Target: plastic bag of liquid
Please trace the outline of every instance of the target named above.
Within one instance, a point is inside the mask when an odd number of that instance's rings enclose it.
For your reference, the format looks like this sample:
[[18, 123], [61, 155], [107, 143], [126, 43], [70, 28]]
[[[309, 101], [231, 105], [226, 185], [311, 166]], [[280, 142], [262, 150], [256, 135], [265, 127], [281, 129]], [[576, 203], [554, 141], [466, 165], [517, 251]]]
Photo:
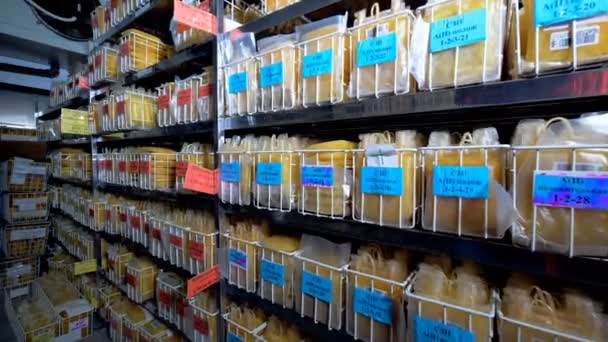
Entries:
[[253, 151], [256, 146], [256, 138], [252, 135], [248, 135], [242, 138], [237, 135], [221, 141], [219, 145], [220, 167], [220, 191], [219, 195], [221, 200], [232, 204], [249, 205], [251, 201], [253, 176], [252, 169], [252, 156], [249, 152]]
[[296, 342], [303, 341], [303, 338], [296, 326], [289, 322], [283, 321], [278, 318], [272, 315], [268, 320], [267, 325], [262, 335], [264, 341], [271, 342]]
[[242, 220], [230, 225], [226, 237], [227, 241], [229, 265], [229, 282], [250, 292], [256, 292], [256, 283], [259, 277], [258, 275], [259, 255], [257, 243], [269, 235], [269, 228], [268, 223], [264, 221], [260, 222], [249, 220]]
[[258, 57], [260, 72], [260, 92], [261, 98], [260, 107], [260, 111], [266, 112], [291, 109], [295, 107], [299, 98], [299, 94], [298, 90], [300, 79], [300, 50], [295, 46], [296, 40], [295, 34], [290, 34], [286, 35], [277, 35], [262, 39], [257, 42], [258, 46]]
[[403, 309], [404, 291], [409, 273], [409, 269], [407, 252], [403, 250], [392, 251], [388, 250], [383, 250], [377, 245], [367, 245], [359, 248], [357, 254], [353, 254], [347, 272], [347, 312], [346, 331], [356, 339], [367, 341], [402, 341], [406, 339], [405, 316]]
[[[465, 262], [462, 266], [453, 269], [445, 268], [449, 265], [436, 264], [436, 260], [429, 260], [432, 262], [420, 264], [413, 285], [408, 286], [408, 305], [409, 325], [413, 328], [408, 331], [411, 337], [416, 336], [418, 327], [418, 317], [455, 325], [473, 334], [475, 340], [490, 340], [493, 335], [494, 305], [493, 293], [482, 276], [477, 266], [469, 262]], [[459, 308], [445, 306], [445, 304], [454, 305]], [[439, 302], [432, 302], [427, 299], [432, 299]], [[476, 310], [474, 312], [466, 310]]]
[[[561, 16], [562, 19], [535, 13], [535, 9], [539, 5], [538, 0], [509, 0], [509, 30], [508, 51], [510, 71], [513, 77], [522, 76], [537, 75], [561, 70], [574, 69], [603, 62], [608, 60], [608, 6], [604, 12], [578, 10], [571, 12], [572, 16]], [[599, 9], [599, 2], [591, 3], [595, 8]], [[576, 35], [573, 34], [575, 27]]]
[[257, 112], [258, 100], [258, 69], [255, 57], [256, 51], [256, 43], [254, 34], [249, 32], [238, 35], [225, 34], [220, 37], [220, 49], [223, 65], [225, 97], [226, 97], [226, 112], [227, 116], [250, 114]]
[[[359, 221], [404, 228], [412, 228], [415, 224], [415, 214], [420, 205], [419, 185], [421, 173], [416, 148], [424, 144], [424, 138], [415, 131], [407, 130], [393, 133], [381, 132], [360, 135], [359, 150], [355, 152], [354, 193], [354, 219]], [[363, 167], [371, 173], [365, 177], [365, 184], [363, 184]], [[382, 176], [374, 177], [372, 172], [382, 172]], [[402, 170], [390, 171], [395, 168], [399, 168]], [[402, 186], [398, 186], [400, 179]]]
[[234, 335], [241, 340], [245, 342], [255, 342], [258, 334], [261, 333], [262, 325], [265, 324], [266, 318], [265, 314], [260, 308], [251, 308], [243, 306], [239, 306], [235, 304], [231, 304], [228, 309], [226, 329], [228, 335], [227, 340], [237, 339], [229, 335]]
[[[506, 7], [503, 0], [441, 0], [430, 2], [424, 6], [417, 9], [417, 17], [414, 27], [411, 46], [413, 50], [410, 59], [419, 88], [432, 90], [441, 88], [454, 87], [478, 83], [484, 83], [500, 80], [501, 76], [503, 55], [503, 47], [506, 35]], [[460, 39], [463, 31], [468, 32], [464, 40]]]
[[319, 215], [326, 215], [332, 217], [343, 218], [351, 214], [350, 205], [352, 182], [352, 151], [357, 145], [353, 142], [343, 140], [337, 140], [308, 145], [305, 150], [299, 151], [301, 163], [301, 175], [302, 179], [300, 191], [301, 196], [298, 200], [299, 212], [310, 212]]
[[312, 23], [296, 26], [296, 37], [302, 52], [302, 83], [301, 87], [303, 107], [322, 104], [342, 102], [345, 98], [345, 92], [350, 80], [350, 45], [345, 38], [347, 26], [347, 14], [326, 18]]
[[301, 264], [296, 275], [296, 311], [325, 325], [332, 329], [341, 329], [342, 323], [342, 312], [344, 308], [343, 281], [343, 270], [349, 259], [351, 247], [351, 243], [337, 244], [323, 238], [304, 234], [300, 243], [301, 253], [297, 256]]
[[371, 7], [370, 16], [366, 17], [365, 9], [355, 13], [355, 24], [350, 30], [352, 46], [355, 50], [353, 54], [353, 67], [349, 89], [349, 97], [358, 98], [391, 94], [404, 94], [414, 90], [414, 84], [410, 81], [408, 52], [410, 47], [412, 22], [414, 18], [413, 14], [401, 0], [392, 0], [391, 8], [381, 12], [377, 2]]
[[295, 208], [300, 184], [300, 161], [295, 151], [306, 145], [308, 139], [297, 136], [289, 136], [285, 133], [278, 136], [274, 135], [270, 137], [264, 136], [258, 138], [254, 154], [254, 163], [255, 181], [253, 195], [254, 193], [254, 202], [257, 208], [288, 210]]
[[299, 238], [281, 235], [273, 235], [265, 238], [260, 242], [260, 276], [258, 289], [260, 297], [287, 308], [293, 308], [294, 300], [295, 299], [294, 286], [295, 269], [297, 264], [294, 255], [299, 246], [300, 242]]
[[[608, 255], [608, 229], [604, 223], [608, 222], [608, 212], [600, 207], [593, 207], [588, 204], [577, 205], [576, 203], [564, 202], [559, 195], [557, 201], [535, 200], [535, 180], [536, 174], [559, 175], [576, 177], [581, 176], [585, 177], [594, 175], [600, 179], [605, 178], [608, 170], [608, 114], [586, 116], [572, 120], [557, 118], [548, 121], [539, 132], [534, 132], [535, 143], [531, 144], [528, 149], [516, 149], [514, 161], [516, 163], [514, 184], [517, 219], [513, 232], [513, 241], [517, 244], [534, 247], [534, 249], [574, 255], [593, 255], [604, 256]], [[536, 151], [535, 147], [554, 146]], [[596, 148], [585, 147], [585, 145], [596, 145]], [[533, 229], [536, 224], [536, 237]], [[574, 220], [570, 221], [573, 213]]]
[[506, 146], [499, 145], [498, 134], [495, 128], [483, 128], [462, 135], [459, 144], [453, 145], [451, 135], [446, 131], [432, 132], [429, 141], [429, 147], [423, 148], [424, 168], [424, 203], [422, 224], [424, 229], [490, 238], [502, 238], [514, 220], [514, 213], [511, 197], [506, 189], [506, 172], [507, 150]]

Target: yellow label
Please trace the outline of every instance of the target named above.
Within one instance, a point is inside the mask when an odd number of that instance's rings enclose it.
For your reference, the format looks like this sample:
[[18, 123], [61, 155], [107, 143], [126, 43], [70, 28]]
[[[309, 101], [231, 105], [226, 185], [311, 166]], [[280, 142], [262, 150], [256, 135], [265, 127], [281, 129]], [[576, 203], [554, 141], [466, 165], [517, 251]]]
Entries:
[[88, 112], [84, 111], [62, 108], [61, 111], [60, 128], [62, 133], [84, 135], [90, 135], [89, 116]]
[[88, 260], [75, 263], [74, 264], [74, 275], [78, 275], [88, 273], [95, 272], [97, 268], [97, 260], [95, 259], [90, 259]]
[[105, 257], [103, 257], [102, 260], [101, 268], [104, 269], [108, 268], [107, 267], [107, 258]]

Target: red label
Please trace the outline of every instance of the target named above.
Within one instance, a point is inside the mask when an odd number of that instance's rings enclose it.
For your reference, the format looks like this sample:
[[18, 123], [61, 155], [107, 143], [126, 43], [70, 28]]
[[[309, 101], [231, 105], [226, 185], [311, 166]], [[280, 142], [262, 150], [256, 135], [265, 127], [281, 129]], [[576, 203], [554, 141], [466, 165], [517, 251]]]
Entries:
[[170, 306], [171, 302], [171, 297], [170, 295], [167, 291], [163, 290], [159, 290], [159, 300], [162, 304], [166, 306]]
[[123, 213], [120, 213], [119, 216], [120, 221], [123, 222], [127, 222], [127, 215]]
[[181, 237], [174, 235], [171, 234], [169, 237], [169, 242], [173, 245], [179, 248], [182, 248], [183, 244], [183, 241]]
[[102, 58], [101, 54], [95, 56], [95, 66], [97, 67], [101, 66], [102, 62]]
[[120, 45], [119, 52], [121, 56], [128, 56], [130, 51], [129, 44], [129, 42], [127, 41]]
[[89, 84], [88, 77], [82, 75], [78, 77], [77, 86], [82, 89], [89, 89]]
[[183, 300], [181, 299], [177, 301], [176, 306], [176, 310], [178, 315], [183, 317], [185, 312], [185, 308], [187, 307], [187, 303]]
[[192, 278], [187, 281], [187, 297], [191, 298], [195, 296], [199, 293], [205, 290], [220, 280], [220, 274], [219, 265], [216, 265], [204, 272]]
[[112, 219], [112, 214], [111, 210], [106, 210], [105, 214], [106, 218], [107, 221], [108, 219], [108, 221]]
[[178, 91], [177, 96], [177, 105], [180, 106], [191, 104], [192, 100], [192, 89], [190, 88], [186, 88], [188, 89], [183, 89]]
[[94, 216], [94, 209], [89, 209], [89, 215], [92, 219]]
[[148, 223], [145, 223], [144, 226], [144, 230], [145, 234], [148, 234], [150, 230], [150, 227]]
[[139, 164], [139, 173], [142, 174], [146, 175], [151, 174], [151, 165], [150, 161], [140, 161]]
[[111, 9], [117, 9], [119, 4], [119, 0], [111, 0]]
[[188, 162], [186, 161], [180, 161], [176, 162], [176, 176], [181, 177], [185, 177], [188, 165]]
[[189, 243], [189, 247], [190, 253], [191, 258], [196, 260], [203, 261], [204, 259], [204, 243], [195, 241], [190, 239]]
[[106, 160], [105, 162], [105, 166], [107, 170], [112, 170], [113, 165], [113, 161], [111, 160]]
[[102, 108], [102, 115], [107, 115], [105, 116], [109, 115], [109, 106], [108, 104], [104, 104]]
[[133, 275], [128, 273], [126, 276], [126, 278], [127, 284], [128, 284], [135, 288], [138, 286], [136, 286], [137, 282], [136, 277]]
[[184, 188], [187, 189], [214, 195], [218, 193], [219, 177], [219, 170], [217, 169], [212, 170], [190, 163], [188, 165], [184, 182]]
[[153, 228], [152, 231], [152, 237], [155, 239], [160, 240], [161, 238], [161, 233], [159, 229]]
[[131, 330], [127, 328], [123, 325], [123, 337], [128, 340], [133, 340], [133, 335]]
[[160, 95], [158, 98], [158, 105], [159, 109], [168, 109], [169, 107], [169, 99], [170, 99], [168, 94], [163, 94], [165, 95]]
[[119, 164], [119, 171], [122, 172], [126, 172], [127, 170], [127, 165], [126, 161], [119, 161], [118, 166]]
[[141, 226], [141, 221], [139, 216], [134, 215], [132, 216], [131, 217], [131, 225], [133, 229], [139, 230]]
[[120, 101], [116, 103], [116, 110], [117, 114], [124, 113], [125, 113], [125, 101]]
[[139, 173], [139, 161], [129, 161], [129, 172], [132, 173]]
[[194, 329], [202, 335], [207, 336], [209, 333], [209, 327], [207, 319], [194, 315], [193, 320], [194, 318]]
[[112, 329], [116, 330], [117, 328], [117, 324], [116, 320], [111, 320], [111, 325]]
[[185, 4], [180, 0], [174, 0], [174, 20], [180, 24], [215, 34], [217, 31], [217, 20], [216, 16], [205, 10]]
[[88, 69], [90, 73], [93, 73], [94, 71], [94, 65], [92, 64], [88, 64]]
[[210, 95], [211, 88], [210, 85], [203, 85], [205, 86], [200, 86], [199, 89], [198, 97], [206, 97]]

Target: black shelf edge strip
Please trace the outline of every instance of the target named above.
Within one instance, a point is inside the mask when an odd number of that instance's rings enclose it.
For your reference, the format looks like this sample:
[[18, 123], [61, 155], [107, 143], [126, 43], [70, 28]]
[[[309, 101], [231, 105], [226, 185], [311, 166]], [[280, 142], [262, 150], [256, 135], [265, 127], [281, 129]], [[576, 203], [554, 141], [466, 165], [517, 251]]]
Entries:
[[122, 195], [128, 197], [157, 201], [163, 201], [195, 208], [200, 207], [204, 207], [205, 202], [213, 202], [217, 200], [217, 196], [202, 193], [192, 194], [181, 194], [173, 192], [168, 192], [149, 190], [145, 190], [128, 186], [124, 186], [97, 182], [97, 189], [104, 191]]
[[321, 234], [346, 239], [377, 243], [396, 247], [400, 247], [427, 254], [447, 254], [455, 258], [472, 260], [480, 264], [503, 269], [562, 279], [572, 283], [601, 288], [608, 288], [608, 259], [578, 257], [570, 258], [566, 255], [550, 254], [542, 252], [533, 252], [528, 249], [516, 247], [506, 238], [502, 240], [491, 240], [441, 233], [436, 233], [417, 227], [413, 229], [402, 229], [363, 223], [350, 220], [340, 220], [300, 214], [296, 212], [285, 212], [261, 210], [254, 207], [222, 204], [225, 213], [241, 215], [253, 215], [270, 220], [271, 224], [314, 234]]
[[62, 108], [67, 108], [74, 109], [81, 106], [89, 104], [88, 90], [83, 90], [80, 95], [66, 101], [58, 105], [50, 107], [44, 111], [42, 115], [36, 118], [38, 120], [46, 120], [55, 119], [59, 117]]
[[501, 109], [554, 104], [561, 105], [568, 102], [579, 102], [602, 98], [608, 103], [608, 68], [602, 68], [541, 77], [540, 78], [505, 81], [488, 84], [394, 96], [388, 96], [324, 106], [298, 109], [274, 113], [263, 113], [221, 119], [220, 130], [248, 130], [293, 125], [316, 125], [324, 123], [352, 120], [366, 120], [377, 123], [379, 118], [388, 118], [408, 120], [414, 116], [424, 116], [425, 122], [431, 123], [437, 119], [429, 114], [462, 113], [449, 119], [454, 121], [465, 120], [476, 110], [500, 108], [484, 116], [488, 118], [501, 119], [515, 114], [506, 112]]
[[197, 138], [203, 142], [212, 140], [215, 121], [204, 121], [195, 123], [155, 128], [147, 130], [140, 130], [124, 133], [124, 137], [120, 138], [107, 137], [100, 135], [96, 140], [96, 147], [124, 146], [145, 143], [156, 143], [161, 141], [178, 140], [186, 138]]
[[51, 176], [48, 180], [50, 185], [57, 185], [68, 184], [79, 187], [88, 189], [90, 190], [92, 183], [90, 182], [71, 179], [60, 178]]
[[225, 279], [221, 279], [222, 292], [228, 296], [239, 300], [261, 309], [268, 314], [276, 316], [283, 320], [291, 323], [298, 327], [303, 333], [317, 341], [331, 341], [335, 342], [342, 341], [354, 341], [354, 338], [350, 336], [343, 331], [333, 330], [329, 330], [327, 326], [320, 323], [316, 323], [310, 318], [306, 317], [302, 317], [294, 310], [284, 308], [279, 305], [273, 304], [269, 301], [261, 298], [255, 294], [247, 292], [227, 283]]

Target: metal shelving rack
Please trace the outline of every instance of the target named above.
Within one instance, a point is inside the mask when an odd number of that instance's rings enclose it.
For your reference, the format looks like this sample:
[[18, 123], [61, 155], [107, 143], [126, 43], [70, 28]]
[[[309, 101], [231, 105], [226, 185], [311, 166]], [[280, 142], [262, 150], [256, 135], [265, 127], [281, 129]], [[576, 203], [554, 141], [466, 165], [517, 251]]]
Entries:
[[[388, 96], [319, 107], [235, 117], [221, 118], [217, 115], [215, 121], [128, 132], [121, 138], [112, 138], [98, 135], [91, 138], [91, 150], [96, 154], [101, 148], [198, 139], [213, 142], [216, 148], [221, 137], [247, 133], [266, 134], [279, 132], [302, 133], [312, 132], [324, 134], [378, 130], [399, 127], [422, 128], [470, 126], [487, 123], [512, 126], [522, 118], [553, 116], [608, 108], [608, 68], [599, 68], [529, 79], [523, 79], [397, 96]], [[136, 198], [165, 201], [186, 205], [199, 205], [199, 199], [213, 206], [218, 223], [225, 214], [264, 217], [277, 227], [297, 227], [300, 231], [343, 239], [365, 241], [400, 247], [427, 254], [446, 254], [458, 259], [471, 259], [483, 265], [501, 270], [525, 272], [603, 291], [608, 290], [608, 261], [604, 259], [574, 257], [536, 252], [514, 246], [509, 236], [501, 240], [489, 240], [432, 232], [420, 229], [400, 229], [356, 222], [348, 219], [336, 220], [291, 212], [265, 211], [254, 207], [222, 204], [215, 196], [199, 195], [179, 195], [98, 183], [94, 164], [92, 186], [93, 190], [106, 191]], [[126, 76], [123, 85], [156, 85], [173, 78], [173, 73], [180, 73], [210, 64], [215, 66], [214, 106], [218, 115], [221, 111], [221, 91], [217, 77], [220, 73], [217, 57], [218, 39], [213, 39], [200, 45], [191, 47], [156, 65]], [[288, 309], [280, 307], [221, 281], [218, 285], [221, 294], [253, 305], [292, 322], [319, 340], [353, 340], [343, 331], [333, 331]], [[263, 35], [271, 28], [292, 18], [300, 17], [343, 2], [339, 0], [303, 0], [240, 27], [241, 32], [253, 32]], [[97, 40], [96, 45], [109, 40], [142, 18], [161, 1], [152, 1], [127, 20]], [[219, 32], [223, 30], [223, 0], [214, 0]], [[218, 332], [223, 331], [220, 318]], [[96, 235], [107, 237], [104, 232]]]

